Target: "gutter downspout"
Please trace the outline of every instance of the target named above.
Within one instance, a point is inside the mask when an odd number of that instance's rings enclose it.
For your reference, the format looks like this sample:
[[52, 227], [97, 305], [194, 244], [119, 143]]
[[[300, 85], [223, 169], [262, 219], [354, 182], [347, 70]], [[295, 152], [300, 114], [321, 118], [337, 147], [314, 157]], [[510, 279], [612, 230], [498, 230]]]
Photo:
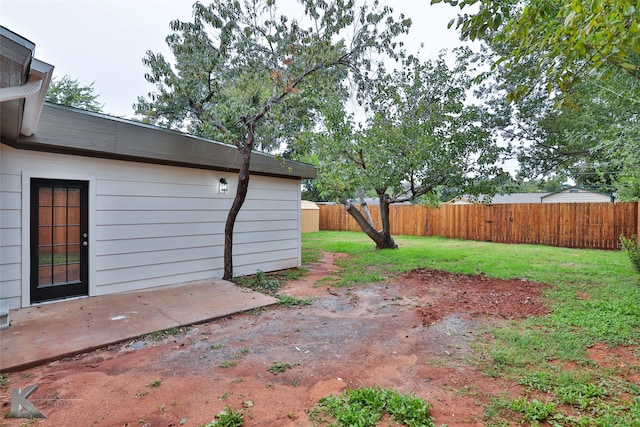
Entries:
[[42, 85], [42, 78], [32, 74], [29, 77], [28, 81], [25, 85], [5, 88], [0, 88], [0, 102], [10, 101], [13, 100], [27, 98], [37, 94], [39, 92]]
[[39, 120], [43, 105], [48, 89], [54, 67], [36, 59], [33, 58], [30, 73], [28, 81], [25, 85], [5, 88], [0, 88], [0, 102], [9, 101], [19, 99], [25, 99], [24, 105], [21, 130], [21, 134], [25, 136], [30, 136], [34, 134]]

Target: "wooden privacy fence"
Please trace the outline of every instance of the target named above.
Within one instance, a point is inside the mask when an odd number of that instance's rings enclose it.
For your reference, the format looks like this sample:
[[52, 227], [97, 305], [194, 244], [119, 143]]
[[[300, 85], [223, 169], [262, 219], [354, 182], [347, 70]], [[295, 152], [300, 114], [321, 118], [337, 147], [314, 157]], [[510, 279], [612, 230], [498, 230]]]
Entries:
[[[625, 202], [623, 203], [558, 203], [536, 204], [504, 204], [488, 205], [480, 204], [458, 205], [442, 205], [437, 208], [420, 205], [391, 205], [390, 210], [391, 234], [396, 235], [439, 236], [450, 238], [507, 243], [524, 243], [576, 248], [618, 249], [620, 235], [630, 236], [638, 233], [638, 202]], [[320, 230], [345, 231], [362, 231], [342, 205], [320, 205]], [[368, 206], [376, 228], [380, 230], [379, 206]]]

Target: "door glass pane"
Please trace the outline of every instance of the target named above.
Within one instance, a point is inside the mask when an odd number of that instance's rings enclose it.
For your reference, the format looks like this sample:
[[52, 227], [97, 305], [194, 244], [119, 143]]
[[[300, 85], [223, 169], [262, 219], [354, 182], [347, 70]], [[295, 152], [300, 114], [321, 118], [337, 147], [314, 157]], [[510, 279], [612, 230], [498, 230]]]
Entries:
[[80, 207], [69, 207], [66, 213], [67, 218], [66, 219], [66, 223], [69, 224], [74, 224], [79, 225], [80, 223]]
[[52, 206], [53, 204], [53, 200], [52, 196], [53, 190], [51, 187], [41, 187], [39, 193], [39, 204], [41, 207], [44, 206]]
[[53, 257], [52, 250], [51, 246], [42, 246], [40, 247], [39, 248], [39, 264], [42, 265], [49, 265], [53, 264]]
[[67, 242], [67, 229], [66, 225], [57, 225], [53, 227], [54, 232], [53, 235], [53, 243], [57, 245], [65, 245]]
[[38, 238], [40, 246], [45, 245], [51, 245], [53, 242], [53, 228], [49, 226], [40, 226], [38, 230], [39, 234]]
[[67, 282], [67, 266], [68, 265], [65, 264], [61, 265], [54, 265], [53, 268], [53, 283], [63, 283]]
[[56, 225], [63, 225], [67, 224], [67, 208], [66, 206], [62, 207], [57, 206], [53, 208], [53, 224]]
[[68, 245], [67, 248], [67, 263], [72, 263], [79, 262], [80, 256], [80, 251], [81, 247], [80, 244], [76, 244], [72, 245]]
[[66, 258], [67, 254], [67, 246], [65, 245], [54, 245], [53, 248], [53, 264], [66, 264], [67, 260]]
[[68, 274], [67, 281], [72, 282], [81, 280], [80, 279], [80, 264], [79, 262], [77, 263], [72, 263], [68, 264]]
[[68, 197], [67, 205], [70, 207], [79, 207], [80, 205], [80, 189], [78, 188], [69, 188], [68, 190], [67, 199]]
[[69, 244], [73, 244], [81, 242], [80, 241], [80, 225], [74, 225], [68, 225], [67, 228], [67, 239]]
[[52, 267], [49, 265], [45, 266], [39, 266], [38, 271], [38, 281], [39, 285], [53, 284], [52, 271]]
[[61, 206], [66, 207], [67, 205], [67, 189], [64, 187], [55, 187], [53, 190], [53, 201], [54, 201], [53, 205], [56, 206]]
[[41, 206], [39, 210], [39, 223], [41, 226], [44, 225], [49, 225], [53, 224], [53, 210], [52, 208], [47, 206], [43, 207]]

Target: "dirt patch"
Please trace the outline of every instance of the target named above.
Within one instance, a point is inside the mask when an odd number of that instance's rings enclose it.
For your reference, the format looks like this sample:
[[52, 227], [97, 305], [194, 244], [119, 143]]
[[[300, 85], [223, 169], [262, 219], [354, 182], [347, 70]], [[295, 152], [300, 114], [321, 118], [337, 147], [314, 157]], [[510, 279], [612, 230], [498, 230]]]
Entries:
[[417, 269], [406, 275], [401, 283], [405, 284], [414, 294], [414, 298], [419, 302], [418, 310], [423, 319], [425, 325], [435, 324], [445, 317], [454, 313], [473, 317], [494, 318], [510, 320], [545, 315], [548, 311], [541, 298], [540, 292], [546, 285], [518, 279], [506, 280], [491, 278], [481, 275], [471, 275], [453, 274], [442, 271], [423, 269]]
[[640, 354], [637, 346], [620, 346], [615, 348], [611, 348], [601, 343], [598, 343], [587, 350], [588, 357], [595, 362], [597, 366], [607, 369], [612, 369], [617, 371], [620, 378], [625, 381], [632, 384], [640, 384]]
[[[39, 422], [41, 426], [197, 426], [208, 422], [227, 405], [236, 410], [245, 407], [245, 426], [311, 426], [307, 412], [321, 397], [342, 392], [345, 388], [377, 385], [415, 394], [434, 405], [432, 413], [437, 425], [460, 426], [483, 426], [483, 407], [493, 396], [514, 395], [520, 391], [517, 386], [504, 380], [486, 377], [469, 365], [470, 345], [487, 321], [540, 315], [546, 312], [541, 296], [542, 285], [518, 280], [507, 281], [418, 269], [387, 283], [355, 288], [330, 288], [314, 284], [335, 269], [335, 255], [327, 254], [303, 279], [287, 284], [281, 293], [314, 300], [311, 305], [298, 308], [273, 307], [258, 313], [245, 313], [194, 326], [185, 335], [160, 341], [138, 341], [93, 352], [9, 375], [12, 389], [38, 383], [39, 389], [29, 400], [49, 417]], [[274, 374], [267, 369], [275, 363], [289, 365], [282, 373]], [[9, 392], [0, 392], [4, 411], [8, 410]], [[25, 420], [1, 420], [9, 426], [17, 426]]]

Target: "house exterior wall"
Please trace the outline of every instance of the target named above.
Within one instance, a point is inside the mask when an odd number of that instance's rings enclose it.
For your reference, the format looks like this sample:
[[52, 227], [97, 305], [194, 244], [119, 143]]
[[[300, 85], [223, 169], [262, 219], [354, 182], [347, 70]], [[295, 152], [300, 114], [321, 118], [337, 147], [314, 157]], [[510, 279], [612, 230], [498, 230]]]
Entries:
[[[7, 301], [10, 308], [30, 306], [29, 289], [29, 233], [30, 178], [70, 179], [89, 182], [89, 295], [94, 296], [220, 277], [223, 273], [223, 246], [225, 221], [235, 193], [238, 174], [189, 168], [19, 150], [0, 144], [0, 299]], [[239, 275], [296, 267], [301, 264], [300, 215], [300, 180], [253, 175], [251, 179], [247, 199], [237, 219], [234, 236], [234, 274]], [[218, 181], [224, 176], [230, 185], [227, 194], [219, 194]]]
[[583, 189], [574, 188], [561, 191], [556, 193], [552, 193], [546, 196], [541, 198], [542, 203], [580, 203], [603, 202], [611, 202], [611, 196]]

